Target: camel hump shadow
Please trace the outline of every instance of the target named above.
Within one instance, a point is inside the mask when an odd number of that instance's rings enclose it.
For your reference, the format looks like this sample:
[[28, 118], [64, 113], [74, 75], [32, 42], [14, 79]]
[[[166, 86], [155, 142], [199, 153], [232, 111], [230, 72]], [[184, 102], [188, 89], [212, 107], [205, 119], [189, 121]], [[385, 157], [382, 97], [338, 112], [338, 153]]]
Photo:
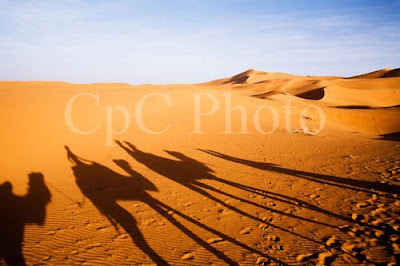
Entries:
[[[145, 191], [158, 191], [157, 187], [145, 177], [131, 168], [128, 162], [124, 160], [113, 160], [113, 162], [128, 174], [128, 176], [122, 175], [99, 163], [81, 158], [72, 152], [68, 146], [65, 146], [68, 160], [73, 164], [72, 169], [74, 173], [78, 187], [80, 187], [83, 193], [87, 196], [87, 194], [95, 192], [104, 192], [118, 189], [120, 191], [125, 188], [128, 189], [134, 187], [134, 192]], [[132, 193], [128, 193], [130, 197], [123, 193], [114, 194], [115, 198], [112, 200], [127, 200], [136, 198]]]
[[173, 159], [164, 157], [143, 151], [128, 141], [123, 142], [116, 140], [116, 143], [134, 159], [158, 174], [182, 184], [191, 184], [198, 183], [198, 180], [214, 179], [215, 178], [213, 170], [201, 162], [185, 155], [179, 152], [166, 150], [165, 152], [175, 158]]

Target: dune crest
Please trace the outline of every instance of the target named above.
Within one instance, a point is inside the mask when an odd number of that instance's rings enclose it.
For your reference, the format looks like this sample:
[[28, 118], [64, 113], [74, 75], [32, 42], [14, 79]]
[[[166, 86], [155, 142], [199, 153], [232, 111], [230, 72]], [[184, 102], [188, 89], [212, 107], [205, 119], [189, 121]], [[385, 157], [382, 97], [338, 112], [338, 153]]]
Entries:
[[208, 86], [218, 89], [228, 89], [240, 94], [266, 100], [286, 100], [290, 97], [296, 102], [313, 104], [323, 109], [329, 118], [328, 120], [337, 127], [349, 131], [354, 131], [372, 135], [381, 135], [400, 131], [399, 111], [400, 97], [400, 69], [393, 69], [388, 68], [348, 78], [327, 76], [301, 76], [282, 73], [272, 73], [259, 71], [251, 69], [228, 78], [216, 80], [200, 84], [202, 86]]

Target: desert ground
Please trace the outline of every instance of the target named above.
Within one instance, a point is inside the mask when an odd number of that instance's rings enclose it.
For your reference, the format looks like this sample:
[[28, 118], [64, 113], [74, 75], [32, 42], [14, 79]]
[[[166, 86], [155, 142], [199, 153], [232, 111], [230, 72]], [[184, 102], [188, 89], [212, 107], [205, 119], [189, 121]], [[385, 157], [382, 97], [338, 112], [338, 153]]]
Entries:
[[0, 81], [1, 160], [0, 191], [1, 265], [140, 265], [144, 264], [173, 265], [300, 265], [347, 265], [361, 264], [400, 265], [400, 257], [400, 70], [384, 69], [354, 77], [330, 77], [300, 76], [249, 70], [234, 76], [198, 84], [134, 85], [120, 83], [98, 84], [75, 84], [63, 82], [45, 82]]

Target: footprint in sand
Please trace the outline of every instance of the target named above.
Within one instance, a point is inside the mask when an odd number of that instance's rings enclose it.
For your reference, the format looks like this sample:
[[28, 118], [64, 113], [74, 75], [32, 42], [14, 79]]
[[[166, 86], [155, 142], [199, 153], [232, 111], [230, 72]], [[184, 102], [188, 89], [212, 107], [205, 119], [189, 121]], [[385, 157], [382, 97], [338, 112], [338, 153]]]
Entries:
[[331, 248], [337, 246], [338, 246], [339, 242], [338, 238], [335, 236], [330, 237], [326, 242], [325, 241], [326, 246], [331, 247]]
[[364, 208], [370, 206], [370, 203], [368, 202], [360, 202], [356, 204], [356, 207], [360, 209], [360, 208]]
[[271, 246], [272, 250], [279, 251], [283, 250], [284, 249], [282, 245], [276, 244], [275, 244]]
[[189, 253], [184, 254], [181, 258], [183, 260], [190, 260], [194, 259], [194, 254], [191, 252]]
[[279, 242], [280, 239], [278, 239], [280, 238], [274, 235], [268, 235], [267, 238], [269, 241], [278, 242]]
[[350, 225], [342, 225], [338, 227], [339, 230], [343, 232], [349, 231], [351, 227]]
[[269, 263], [269, 259], [265, 257], [259, 257], [256, 262], [257, 265], [267, 265]]
[[119, 235], [115, 238], [118, 239], [126, 239], [130, 236], [127, 234], [122, 234], [120, 235]]
[[308, 261], [316, 257], [316, 254], [314, 253], [309, 253], [305, 254], [302, 254], [297, 256], [296, 261], [298, 263], [303, 263]]
[[269, 225], [264, 223], [260, 223], [259, 226], [260, 229], [266, 229], [270, 226]]
[[264, 217], [261, 219], [265, 222], [272, 222], [273, 220], [273, 218], [271, 217]]
[[357, 213], [353, 213], [352, 215], [352, 219], [356, 221], [360, 221], [365, 217], [361, 214]]
[[335, 257], [335, 255], [333, 253], [329, 252], [322, 252], [324, 253], [320, 253], [318, 257], [318, 264], [316, 265], [330, 265], [333, 261]]
[[222, 238], [210, 238], [212, 239], [208, 239], [207, 242], [207, 243], [211, 244], [218, 243], [224, 241], [224, 239]]
[[238, 233], [241, 235], [245, 235], [250, 233], [251, 232], [251, 228], [249, 227], [247, 227], [245, 228]]

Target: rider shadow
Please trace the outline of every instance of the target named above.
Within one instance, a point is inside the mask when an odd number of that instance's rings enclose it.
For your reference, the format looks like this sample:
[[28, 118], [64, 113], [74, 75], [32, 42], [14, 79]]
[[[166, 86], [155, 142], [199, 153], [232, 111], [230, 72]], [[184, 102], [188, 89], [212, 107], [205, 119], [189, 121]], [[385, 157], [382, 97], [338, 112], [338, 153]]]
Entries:
[[[137, 200], [146, 204], [166, 219], [182, 232], [227, 264], [237, 264], [233, 261], [222, 252], [218, 250], [202, 239], [175, 219], [171, 214], [171, 212], [195, 225], [204, 229], [236, 245], [262, 256], [266, 255], [214, 229], [207, 226], [160, 201], [152, 197], [147, 191], [157, 191], [156, 186], [130, 167], [129, 163], [123, 160], [114, 160], [114, 162], [124, 170], [129, 176], [120, 175], [107, 167], [95, 162], [83, 159], [74, 154], [66, 145], [68, 159], [73, 165], [72, 169], [76, 179], [76, 183], [86, 198], [88, 198], [93, 204], [111, 223], [118, 231], [117, 223], [129, 234], [134, 244], [150, 257], [152, 261], [160, 265], [169, 264], [165, 260], [152, 249], [145, 239], [138, 226], [135, 218], [125, 209], [118, 205], [117, 200]], [[269, 259], [276, 261], [273, 257]]]
[[89, 199], [93, 204], [110, 222], [118, 232], [117, 224], [121, 226], [131, 237], [136, 246], [149, 256], [155, 263], [166, 263], [148, 244], [143, 235], [138, 227], [136, 219], [126, 210], [117, 203], [117, 200], [142, 200], [145, 195], [145, 190], [153, 191], [157, 191], [157, 188], [140, 174], [132, 170], [125, 161], [113, 161], [124, 169], [128, 169], [129, 176], [123, 176], [98, 163], [86, 160], [79, 157], [72, 152], [66, 145], [67, 155], [69, 160], [73, 165], [72, 169], [76, 179], [76, 183], [85, 197]]
[[8, 265], [25, 265], [25, 261], [22, 252], [22, 246], [24, 234], [24, 229], [26, 224], [32, 224], [43, 225], [46, 217], [46, 208], [51, 198], [51, 194], [44, 181], [43, 173], [30, 173], [29, 175], [28, 192], [23, 196], [18, 196], [12, 193], [12, 184], [7, 181], [0, 185], [0, 213], [1, 217], [0, 222], [0, 257], [4, 259]]
[[[336, 227], [331, 224], [310, 219], [293, 214], [288, 213], [262, 205], [248, 199], [236, 196], [224, 190], [219, 190], [212, 186], [199, 181], [202, 180], [212, 180], [252, 193], [262, 195], [281, 202], [296, 205], [346, 221], [352, 221], [350, 218], [334, 213], [328, 211], [306, 202], [295, 198], [271, 192], [237, 183], [232, 181], [220, 178], [215, 175], [213, 170], [202, 163], [179, 152], [165, 151], [169, 154], [178, 159], [178, 160], [171, 159], [144, 152], [140, 150], [135, 146], [129, 142], [125, 142], [115, 141], [121, 147], [137, 161], [145, 165], [152, 170], [167, 178], [172, 180], [210, 199], [235, 212], [241, 215], [260, 222], [264, 223], [266, 222], [238, 208], [232, 206], [224, 201], [209, 193], [209, 191], [238, 200], [262, 209], [285, 216], [329, 227]], [[287, 231], [275, 225], [270, 225], [282, 230]], [[271, 164], [270, 167], [277, 167]]]

